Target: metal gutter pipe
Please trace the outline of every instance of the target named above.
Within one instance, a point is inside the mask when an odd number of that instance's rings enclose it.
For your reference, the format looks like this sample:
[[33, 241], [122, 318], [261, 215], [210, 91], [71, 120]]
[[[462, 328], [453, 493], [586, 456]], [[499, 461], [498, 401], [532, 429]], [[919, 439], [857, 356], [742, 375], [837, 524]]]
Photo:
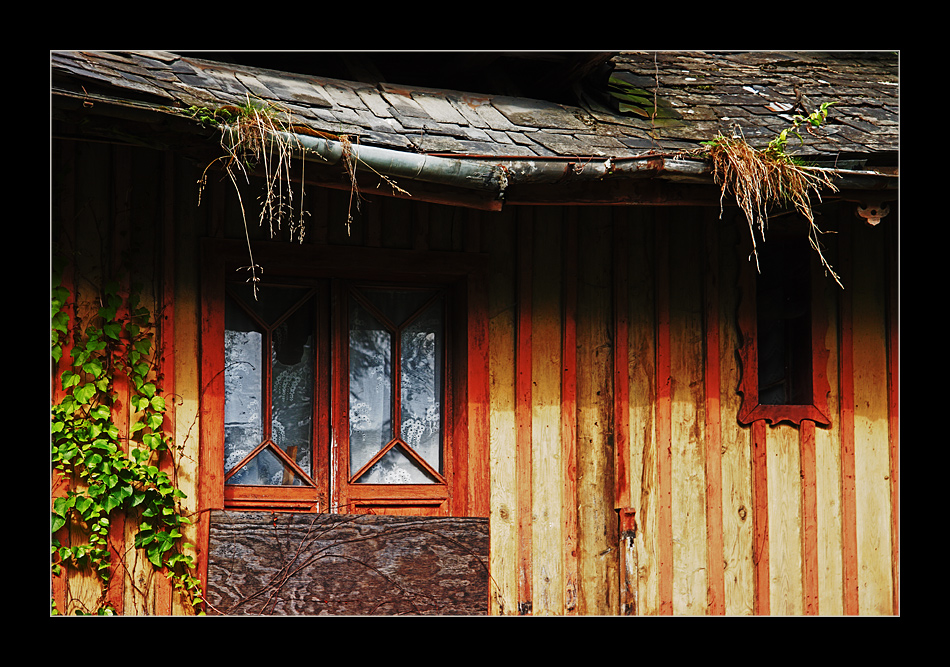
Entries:
[[[341, 142], [321, 137], [289, 132], [275, 132], [285, 144], [300, 149], [305, 159], [314, 159], [331, 166], [340, 163], [349, 151], [358, 169], [368, 169], [388, 177], [401, 178], [486, 192], [502, 200], [508, 186], [526, 184], [553, 184], [575, 180], [594, 181], [620, 177], [634, 178], [661, 177], [711, 182], [711, 175], [706, 162], [669, 155], [648, 154], [625, 158], [538, 158], [481, 156], [447, 157], [400, 151], [353, 143], [346, 146]], [[883, 174], [845, 170], [821, 169], [835, 173], [839, 187], [876, 190], [896, 189], [898, 177]], [[222, 131], [229, 135], [235, 131], [226, 126]]]

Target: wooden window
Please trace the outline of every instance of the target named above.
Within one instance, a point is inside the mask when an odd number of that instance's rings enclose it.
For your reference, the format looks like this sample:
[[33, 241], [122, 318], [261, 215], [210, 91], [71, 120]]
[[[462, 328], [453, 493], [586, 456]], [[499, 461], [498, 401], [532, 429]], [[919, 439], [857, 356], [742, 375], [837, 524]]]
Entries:
[[476, 265], [455, 256], [450, 265], [425, 256], [347, 250], [328, 258], [314, 249], [255, 249], [255, 259], [266, 267], [265, 277], [252, 288], [239, 264], [247, 263], [238, 246], [212, 241], [205, 246], [203, 272], [202, 372], [208, 378], [202, 398], [202, 494], [209, 507], [353, 513], [474, 516], [479, 512], [468, 479], [485, 466], [487, 443], [469, 443], [468, 394], [484, 391], [478, 384], [488, 375], [476, 369], [486, 356], [478, 349], [485, 337], [472, 335], [487, 323], [470, 297], [480, 274]]
[[761, 272], [756, 274], [754, 263], [747, 266], [742, 276], [742, 298], [739, 315], [742, 344], [740, 349], [741, 371], [740, 391], [743, 399], [738, 419], [744, 425], [763, 418], [773, 424], [785, 421], [798, 424], [805, 418], [823, 426], [830, 423], [827, 406], [828, 384], [826, 374], [828, 351], [825, 344], [826, 323], [821, 278], [814, 255], [804, 234], [775, 230], [765, 242], [758, 244], [758, 255]]

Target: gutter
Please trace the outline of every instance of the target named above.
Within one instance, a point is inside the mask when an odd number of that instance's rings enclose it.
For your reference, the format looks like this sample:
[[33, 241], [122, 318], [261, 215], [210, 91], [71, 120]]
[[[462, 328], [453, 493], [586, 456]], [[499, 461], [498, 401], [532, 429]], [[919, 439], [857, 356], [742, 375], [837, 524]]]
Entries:
[[[704, 162], [653, 154], [627, 158], [599, 157], [595, 158], [563, 157], [527, 158], [520, 156], [475, 156], [449, 157], [393, 150], [353, 143], [347, 147], [358, 169], [368, 169], [388, 177], [393, 177], [476, 190], [493, 194], [501, 201], [509, 185], [552, 184], [581, 181], [598, 181], [614, 177], [653, 177], [665, 175], [687, 177], [710, 177]], [[275, 132], [286, 145], [299, 146], [305, 159], [336, 165], [343, 161], [347, 148], [340, 142], [320, 137], [288, 132]], [[223, 128], [224, 133], [233, 133], [232, 128]]]
[[[645, 153], [641, 156], [618, 158], [614, 157], [528, 158], [521, 156], [475, 156], [449, 157], [393, 150], [353, 143], [347, 147], [358, 169], [368, 169], [388, 177], [401, 178], [492, 193], [500, 200], [504, 198], [506, 189], [512, 185], [549, 184], [583, 181], [593, 182], [616, 178], [661, 178], [711, 183], [713, 177], [706, 162], [668, 154]], [[289, 132], [276, 132], [288, 145], [301, 147], [304, 158], [334, 165], [343, 161], [347, 150], [343, 143], [325, 138]], [[897, 190], [898, 177], [877, 172], [815, 167], [834, 176], [839, 189], [878, 190]]]

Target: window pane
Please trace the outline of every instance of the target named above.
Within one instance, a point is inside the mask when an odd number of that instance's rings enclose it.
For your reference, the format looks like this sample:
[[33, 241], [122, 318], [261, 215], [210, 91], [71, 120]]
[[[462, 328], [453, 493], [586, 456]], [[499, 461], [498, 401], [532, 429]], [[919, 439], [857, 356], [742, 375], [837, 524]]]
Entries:
[[305, 472], [312, 475], [311, 464], [313, 424], [314, 358], [312, 329], [314, 318], [312, 298], [283, 322], [273, 333], [272, 374], [272, 415], [271, 438], [277, 446], [284, 450]]
[[280, 459], [270, 449], [265, 448], [239, 470], [228, 480], [228, 484], [249, 485], [267, 485], [271, 486], [284, 485], [299, 485], [303, 482], [291, 469], [286, 467]]
[[392, 417], [392, 399], [393, 393], [391, 353], [392, 349], [392, 334], [378, 320], [351, 298], [350, 307], [349, 378], [350, 467], [354, 472], [367, 463], [378, 451], [393, 439]]
[[224, 471], [230, 470], [263, 441], [262, 403], [263, 399], [263, 334], [241, 308], [237, 307], [229, 298], [225, 321], [225, 433], [224, 438], [225, 454]]
[[443, 367], [443, 329], [442, 306], [441, 300], [429, 308], [401, 333], [401, 438], [434, 469], [442, 473], [441, 456], [442, 426], [441, 403], [441, 394]]
[[767, 405], [792, 405], [811, 403], [811, 324], [810, 307], [811, 293], [809, 248], [805, 240], [775, 238], [763, 244], [764, 248], [760, 252], [762, 272], [757, 279], [757, 315], [759, 403]]
[[359, 479], [358, 483], [379, 484], [430, 484], [437, 481], [419, 465], [407, 456], [398, 445], [390, 450]]

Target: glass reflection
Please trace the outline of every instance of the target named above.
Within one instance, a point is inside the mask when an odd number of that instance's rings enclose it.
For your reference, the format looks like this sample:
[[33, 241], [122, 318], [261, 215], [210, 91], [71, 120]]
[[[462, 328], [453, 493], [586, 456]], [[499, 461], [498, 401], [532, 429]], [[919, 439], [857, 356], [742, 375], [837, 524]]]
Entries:
[[[358, 471], [397, 437], [394, 431], [397, 427], [400, 440], [436, 471], [442, 472], [442, 397], [444, 342], [442, 298], [435, 299], [432, 291], [367, 290], [365, 294], [376, 314], [354, 297], [350, 302], [350, 463], [352, 472]], [[429, 484], [438, 481], [397, 443], [358, 479], [359, 483], [390, 484]], [[397, 397], [399, 405], [398, 426], [394, 426], [393, 408]]]
[[243, 291], [246, 286], [237, 286], [238, 299], [227, 296], [225, 315], [225, 399], [224, 470], [229, 472], [264, 442], [269, 443], [227, 480], [227, 484], [262, 485], [296, 485], [307, 483], [267, 447], [278, 446], [307, 473], [312, 474], [312, 452], [314, 377], [314, 352], [313, 329], [315, 306], [313, 297], [294, 307], [307, 293], [308, 289], [271, 286], [261, 292], [259, 303]]

